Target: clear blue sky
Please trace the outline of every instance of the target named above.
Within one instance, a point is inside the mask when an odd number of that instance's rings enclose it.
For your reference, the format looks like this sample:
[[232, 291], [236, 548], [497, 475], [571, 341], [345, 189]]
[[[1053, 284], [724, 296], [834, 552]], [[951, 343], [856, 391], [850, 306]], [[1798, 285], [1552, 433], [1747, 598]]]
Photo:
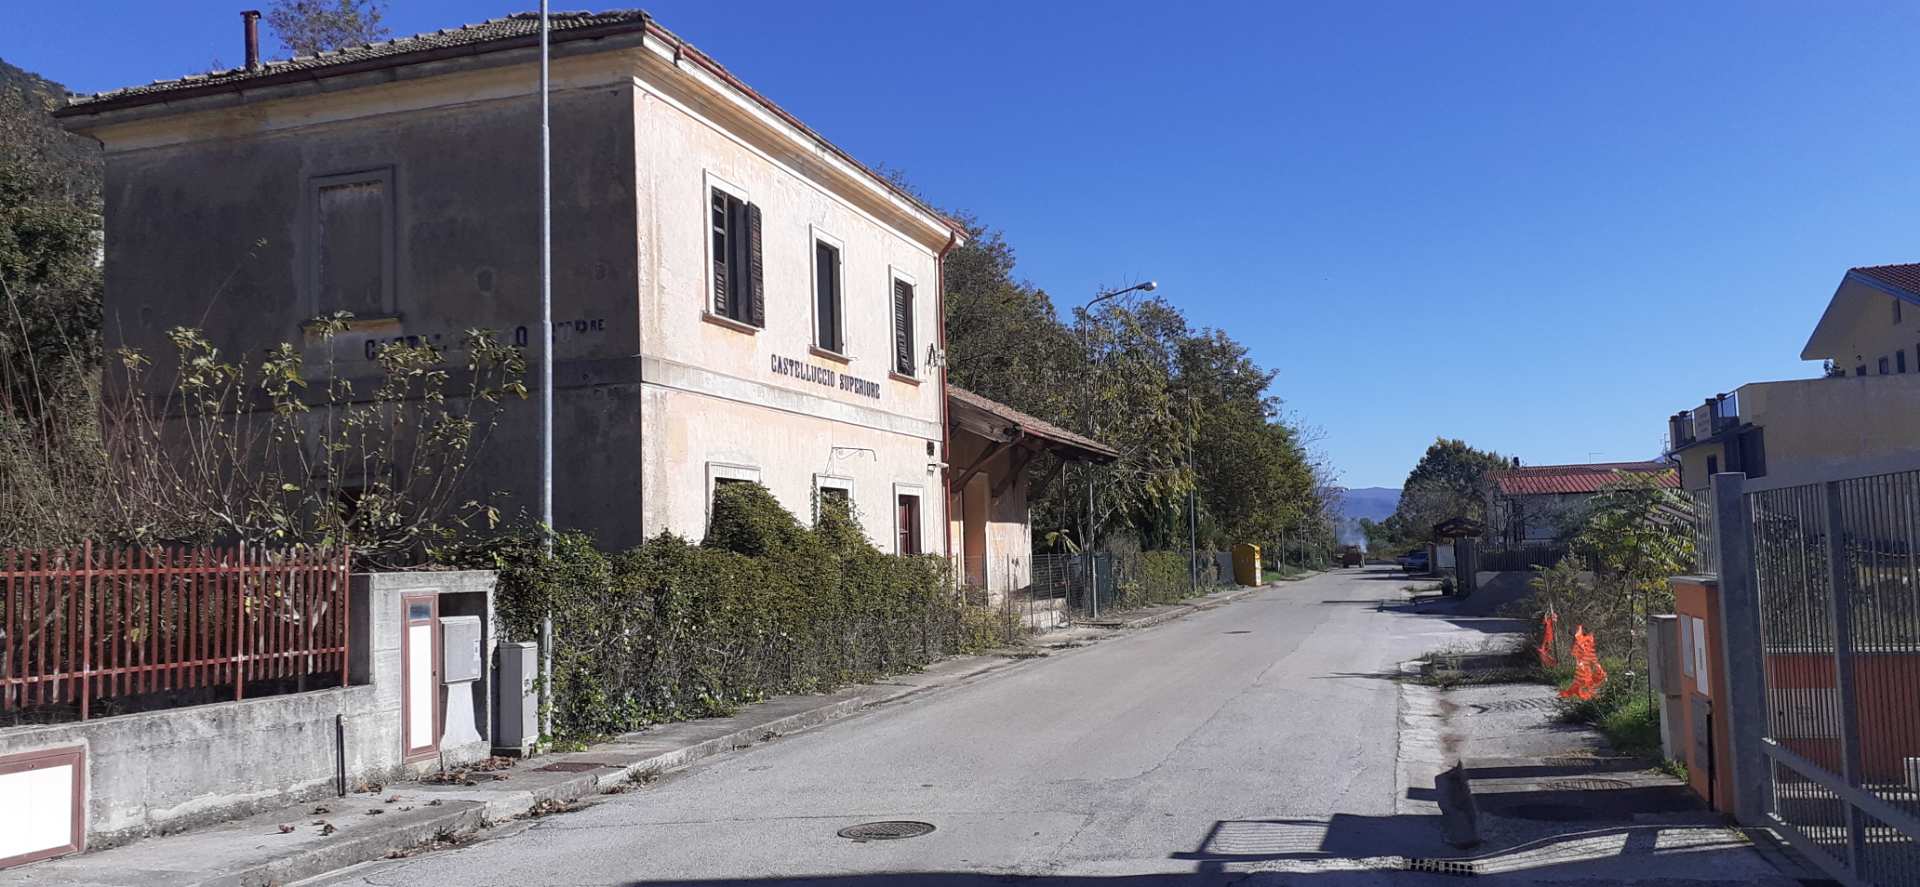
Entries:
[[[1443, 434], [1539, 463], [1653, 457], [1668, 414], [1746, 381], [1813, 374], [1796, 355], [1847, 266], [1920, 259], [1920, 115], [1912, 114], [1920, 6], [1880, 4], [1660, 3], [1287, 4], [786, 2], [670, 0], [649, 6], [658, 18], [863, 160], [900, 167], [940, 205], [970, 211], [1006, 231], [1025, 275], [1066, 305], [1105, 285], [1154, 277], [1196, 323], [1225, 328], [1280, 374], [1274, 390], [1303, 424], [1317, 428], [1344, 484], [1397, 486], [1428, 443]], [[0, 57], [84, 91], [110, 88], [240, 61], [240, 2], [9, 3]], [[400, 0], [387, 15], [396, 34], [453, 26], [532, 4]]]

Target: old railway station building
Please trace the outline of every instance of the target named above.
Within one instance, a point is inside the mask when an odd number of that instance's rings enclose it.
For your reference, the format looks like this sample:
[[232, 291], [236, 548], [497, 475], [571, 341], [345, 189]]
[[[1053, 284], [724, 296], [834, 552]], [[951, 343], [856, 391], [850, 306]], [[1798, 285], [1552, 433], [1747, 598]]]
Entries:
[[[820, 496], [846, 496], [882, 550], [946, 552], [949, 544], [940, 258], [964, 237], [961, 227], [862, 165], [640, 11], [555, 15], [552, 39], [553, 286], [555, 321], [556, 522], [622, 548], [663, 530], [700, 538], [716, 484], [758, 480], [805, 521]], [[168, 328], [199, 325], [226, 354], [256, 354], [278, 342], [304, 343], [310, 369], [332, 360], [345, 376], [372, 377], [378, 344], [399, 339], [454, 346], [467, 328], [489, 328], [539, 355], [539, 183], [537, 18], [518, 16], [342, 50], [77, 98], [61, 115], [69, 128], [102, 141], [106, 152], [106, 320], [109, 342], [164, 356]], [[506, 491], [508, 507], [537, 512], [539, 426], [534, 400], [513, 404], [469, 475], [474, 492]], [[308, 320], [338, 311], [353, 312], [348, 334], [328, 341], [311, 334]]]

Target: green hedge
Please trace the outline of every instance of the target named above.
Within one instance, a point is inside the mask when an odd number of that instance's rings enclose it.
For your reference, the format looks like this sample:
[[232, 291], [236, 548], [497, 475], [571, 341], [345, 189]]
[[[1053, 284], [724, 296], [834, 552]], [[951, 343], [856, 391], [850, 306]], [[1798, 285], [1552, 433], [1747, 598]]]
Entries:
[[535, 638], [542, 615], [550, 608], [555, 619], [554, 732], [557, 738], [582, 738], [630, 731], [652, 723], [729, 713], [739, 705], [782, 693], [823, 691], [850, 682], [917, 668], [943, 655], [977, 648], [990, 641], [990, 617], [967, 606], [955, 592], [944, 561], [934, 556], [888, 556], [869, 545], [853, 516], [827, 502], [817, 528], [804, 527], [759, 484], [726, 484], [717, 491], [709, 539], [701, 546], [665, 533], [625, 553], [603, 553], [584, 535], [561, 535], [549, 559], [534, 541], [520, 541], [493, 552], [501, 574], [497, 601], [500, 619], [514, 638]]

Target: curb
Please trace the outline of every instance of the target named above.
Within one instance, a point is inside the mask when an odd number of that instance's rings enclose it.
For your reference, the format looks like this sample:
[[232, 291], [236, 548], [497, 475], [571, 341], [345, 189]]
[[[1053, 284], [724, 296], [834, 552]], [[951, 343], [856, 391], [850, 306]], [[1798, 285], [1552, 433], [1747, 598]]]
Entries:
[[1070, 625], [1077, 627], [1130, 630], [1151, 627], [1198, 612], [1214, 608], [1267, 589], [1277, 587], [1277, 582], [1259, 586], [1245, 587], [1230, 591], [1217, 592], [1193, 601], [1174, 605], [1169, 609], [1129, 619], [1073, 620]]

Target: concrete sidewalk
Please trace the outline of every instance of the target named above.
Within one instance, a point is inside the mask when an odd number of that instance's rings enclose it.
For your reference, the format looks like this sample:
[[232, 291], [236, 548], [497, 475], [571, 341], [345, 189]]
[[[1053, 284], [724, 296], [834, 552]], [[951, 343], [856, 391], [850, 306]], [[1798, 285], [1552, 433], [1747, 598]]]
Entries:
[[1056, 649], [1095, 643], [1120, 631], [1150, 627], [1257, 593], [1261, 587], [1221, 590], [1184, 603], [1128, 612], [1095, 625], [1078, 625], [1035, 638], [1029, 646], [944, 660], [918, 672], [820, 695], [783, 696], [743, 708], [736, 716], [663, 725], [612, 739], [579, 752], [544, 755], [516, 763], [495, 759], [502, 769], [471, 769], [442, 783], [419, 782], [362, 788], [345, 796], [269, 812], [179, 834], [153, 837], [115, 848], [32, 864], [0, 873], [0, 885], [103, 887], [137, 884], [159, 887], [262, 887], [285, 884], [359, 863], [485, 838], [493, 826], [563, 811], [602, 795], [611, 795], [710, 757], [815, 727], [875, 706], [898, 702], [929, 691], [963, 686], [988, 675], [1026, 665]]

